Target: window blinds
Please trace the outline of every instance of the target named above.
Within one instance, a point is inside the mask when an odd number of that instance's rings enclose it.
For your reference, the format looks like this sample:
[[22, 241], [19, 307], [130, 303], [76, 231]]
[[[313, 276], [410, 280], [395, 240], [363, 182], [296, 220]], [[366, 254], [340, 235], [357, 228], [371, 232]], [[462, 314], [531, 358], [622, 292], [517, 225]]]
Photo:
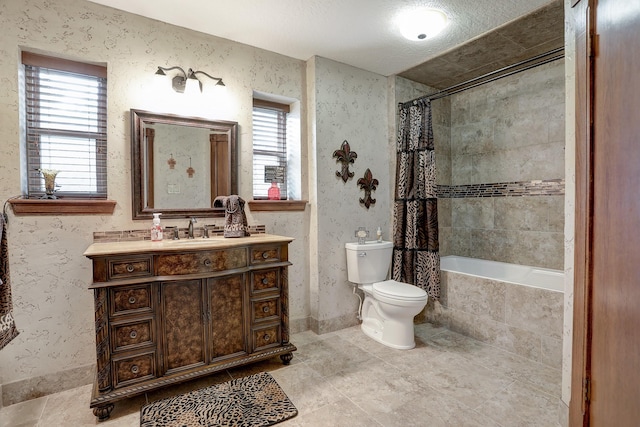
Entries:
[[265, 166], [279, 166], [285, 169], [284, 182], [279, 184], [281, 199], [287, 199], [287, 176], [286, 172], [287, 164], [286, 133], [286, 121], [287, 111], [280, 109], [257, 106], [254, 102], [253, 115], [253, 193], [254, 199], [266, 199], [268, 195], [268, 190], [271, 186], [271, 182], [265, 182]]
[[30, 197], [38, 197], [44, 194], [44, 181], [38, 169], [54, 169], [59, 171], [56, 178], [57, 196], [107, 198], [107, 186], [106, 157], [107, 152], [106, 129], [107, 109], [106, 94], [106, 78], [36, 65], [25, 64], [25, 84], [26, 106], [28, 191]]

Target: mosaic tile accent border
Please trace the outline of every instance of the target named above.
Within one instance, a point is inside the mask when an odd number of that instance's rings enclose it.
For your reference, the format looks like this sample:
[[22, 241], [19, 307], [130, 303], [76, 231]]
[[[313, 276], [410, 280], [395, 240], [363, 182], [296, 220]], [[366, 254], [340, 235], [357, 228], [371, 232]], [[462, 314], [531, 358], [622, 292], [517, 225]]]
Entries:
[[488, 197], [516, 197], [520, 196], [561, 195], [565, 194], [565, 179], [556, 179], [552, 180], [539, 180], [515, 182], [490, 183], [486, 184], [452, 185], [437, 185], [437, 198], [465, 198]]
[[[131, 241], [150, 240], [150, 229], [142, 230], [107, 231], [93, 233], [93, 239], [94, 243]], [[224, 225], [209, 225], [209, 236], [223, 236], [224, 229]], [[253, 225], [248, 227], [251, 234], [266, 234], [266, 225]], [[194, 227], [194, 238], [202, 238], [203, 234], [203, 227]], [[179, 235], [180, 239], [186, 239], [188, 234], [188, 227], [183, 228], [179, 228]], [[172, 237], [172, 230], [165, 230], [163, 234], [164, 240], [170, 240]]]

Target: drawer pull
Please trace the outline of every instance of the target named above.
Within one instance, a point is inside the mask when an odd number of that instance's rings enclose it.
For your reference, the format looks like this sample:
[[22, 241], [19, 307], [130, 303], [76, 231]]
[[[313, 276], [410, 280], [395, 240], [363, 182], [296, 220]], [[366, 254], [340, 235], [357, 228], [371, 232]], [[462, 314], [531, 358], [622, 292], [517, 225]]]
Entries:
[[134, 374], [137, 374], [139, 371], [139, 367], [137, 365], [133, 365], [131, 368], [131, 372]]
[[270, 335], [268, 334], [264, 334], [263, 339], [265, 341], [269, 341], [270, 337]]
[[212, 265], [212, 261], [209, 259], [205, 259], [203, 262], [206, 267], [210, 267]]
[[265, 285], [269, 283], [269, 282], [268, 278], [264, 277], [266, 278], [263, 278], [261, 282]]
[[132, 296], [128, 299], [128, 301], [130, 304], [134, 304], [136, 302], [136, 298]]
[[128, 264], [126, 267], [127, 272], [132, 273], [135, 271], [135, 267], [131, 264]]
[[263, 252], [262, 256], [263, 258], [264, 259], [270, 258], [269, 257], [269, 253], [267, 252]]
[[270, 310], [268, 306], [263, 306], [262, 310], [264, 313], [268, 313]]
[[137, 338], [138, 335], [136, 330], [132, 330], [130, 333], [130, 338], [133, 339]]

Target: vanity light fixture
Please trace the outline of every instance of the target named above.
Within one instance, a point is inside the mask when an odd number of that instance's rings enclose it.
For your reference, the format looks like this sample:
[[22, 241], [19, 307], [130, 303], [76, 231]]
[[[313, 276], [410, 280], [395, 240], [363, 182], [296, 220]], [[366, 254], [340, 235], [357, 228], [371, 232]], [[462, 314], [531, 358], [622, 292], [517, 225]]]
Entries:
[[176, 66], [167, 68], [158, 66], [158, 69], [155, 74], [161, 76], [166, 76], [166, 72], [174, 70], [179, 70], [181, 74], [176, 75], [172, 79], [172, 88], [179, 93], [184, 93], [188, 86], [197, 85], [202, 93], [203, 86], [202, 81], [195, 74], [202, 74], [216, 81], [216, 86], [225, 86], [225, 85], [221, 78], [212, 76], [205, 72], [201, 71], [195, 71], [190, 68], [186, 73], [183, 68]]
[[447, 26], [447, 17], [445, 13], [436, 9], [408, 9], [399, 15], [398, 22], [401, 34], [406, 38], [413, 41], [419, 41], [433, 37], [442, 31]]

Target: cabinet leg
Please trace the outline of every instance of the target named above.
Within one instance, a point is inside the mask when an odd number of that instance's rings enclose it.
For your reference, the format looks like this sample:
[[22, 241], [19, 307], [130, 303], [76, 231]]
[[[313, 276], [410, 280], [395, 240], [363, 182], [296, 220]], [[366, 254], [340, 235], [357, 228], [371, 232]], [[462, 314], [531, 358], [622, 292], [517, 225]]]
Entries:
[[100, 422], [107, 420], [110, 416], [110, 414], [114, 407], [114, 404], [108, 404], [106, 405], [93, 408], [93, 414], [97, 417]]
[[280, 357], [284, 365], [289, 365], [293, 357], [293, 353], [292, 352], [288, 352], [290, 353], [287, 353], [280, 355]]

